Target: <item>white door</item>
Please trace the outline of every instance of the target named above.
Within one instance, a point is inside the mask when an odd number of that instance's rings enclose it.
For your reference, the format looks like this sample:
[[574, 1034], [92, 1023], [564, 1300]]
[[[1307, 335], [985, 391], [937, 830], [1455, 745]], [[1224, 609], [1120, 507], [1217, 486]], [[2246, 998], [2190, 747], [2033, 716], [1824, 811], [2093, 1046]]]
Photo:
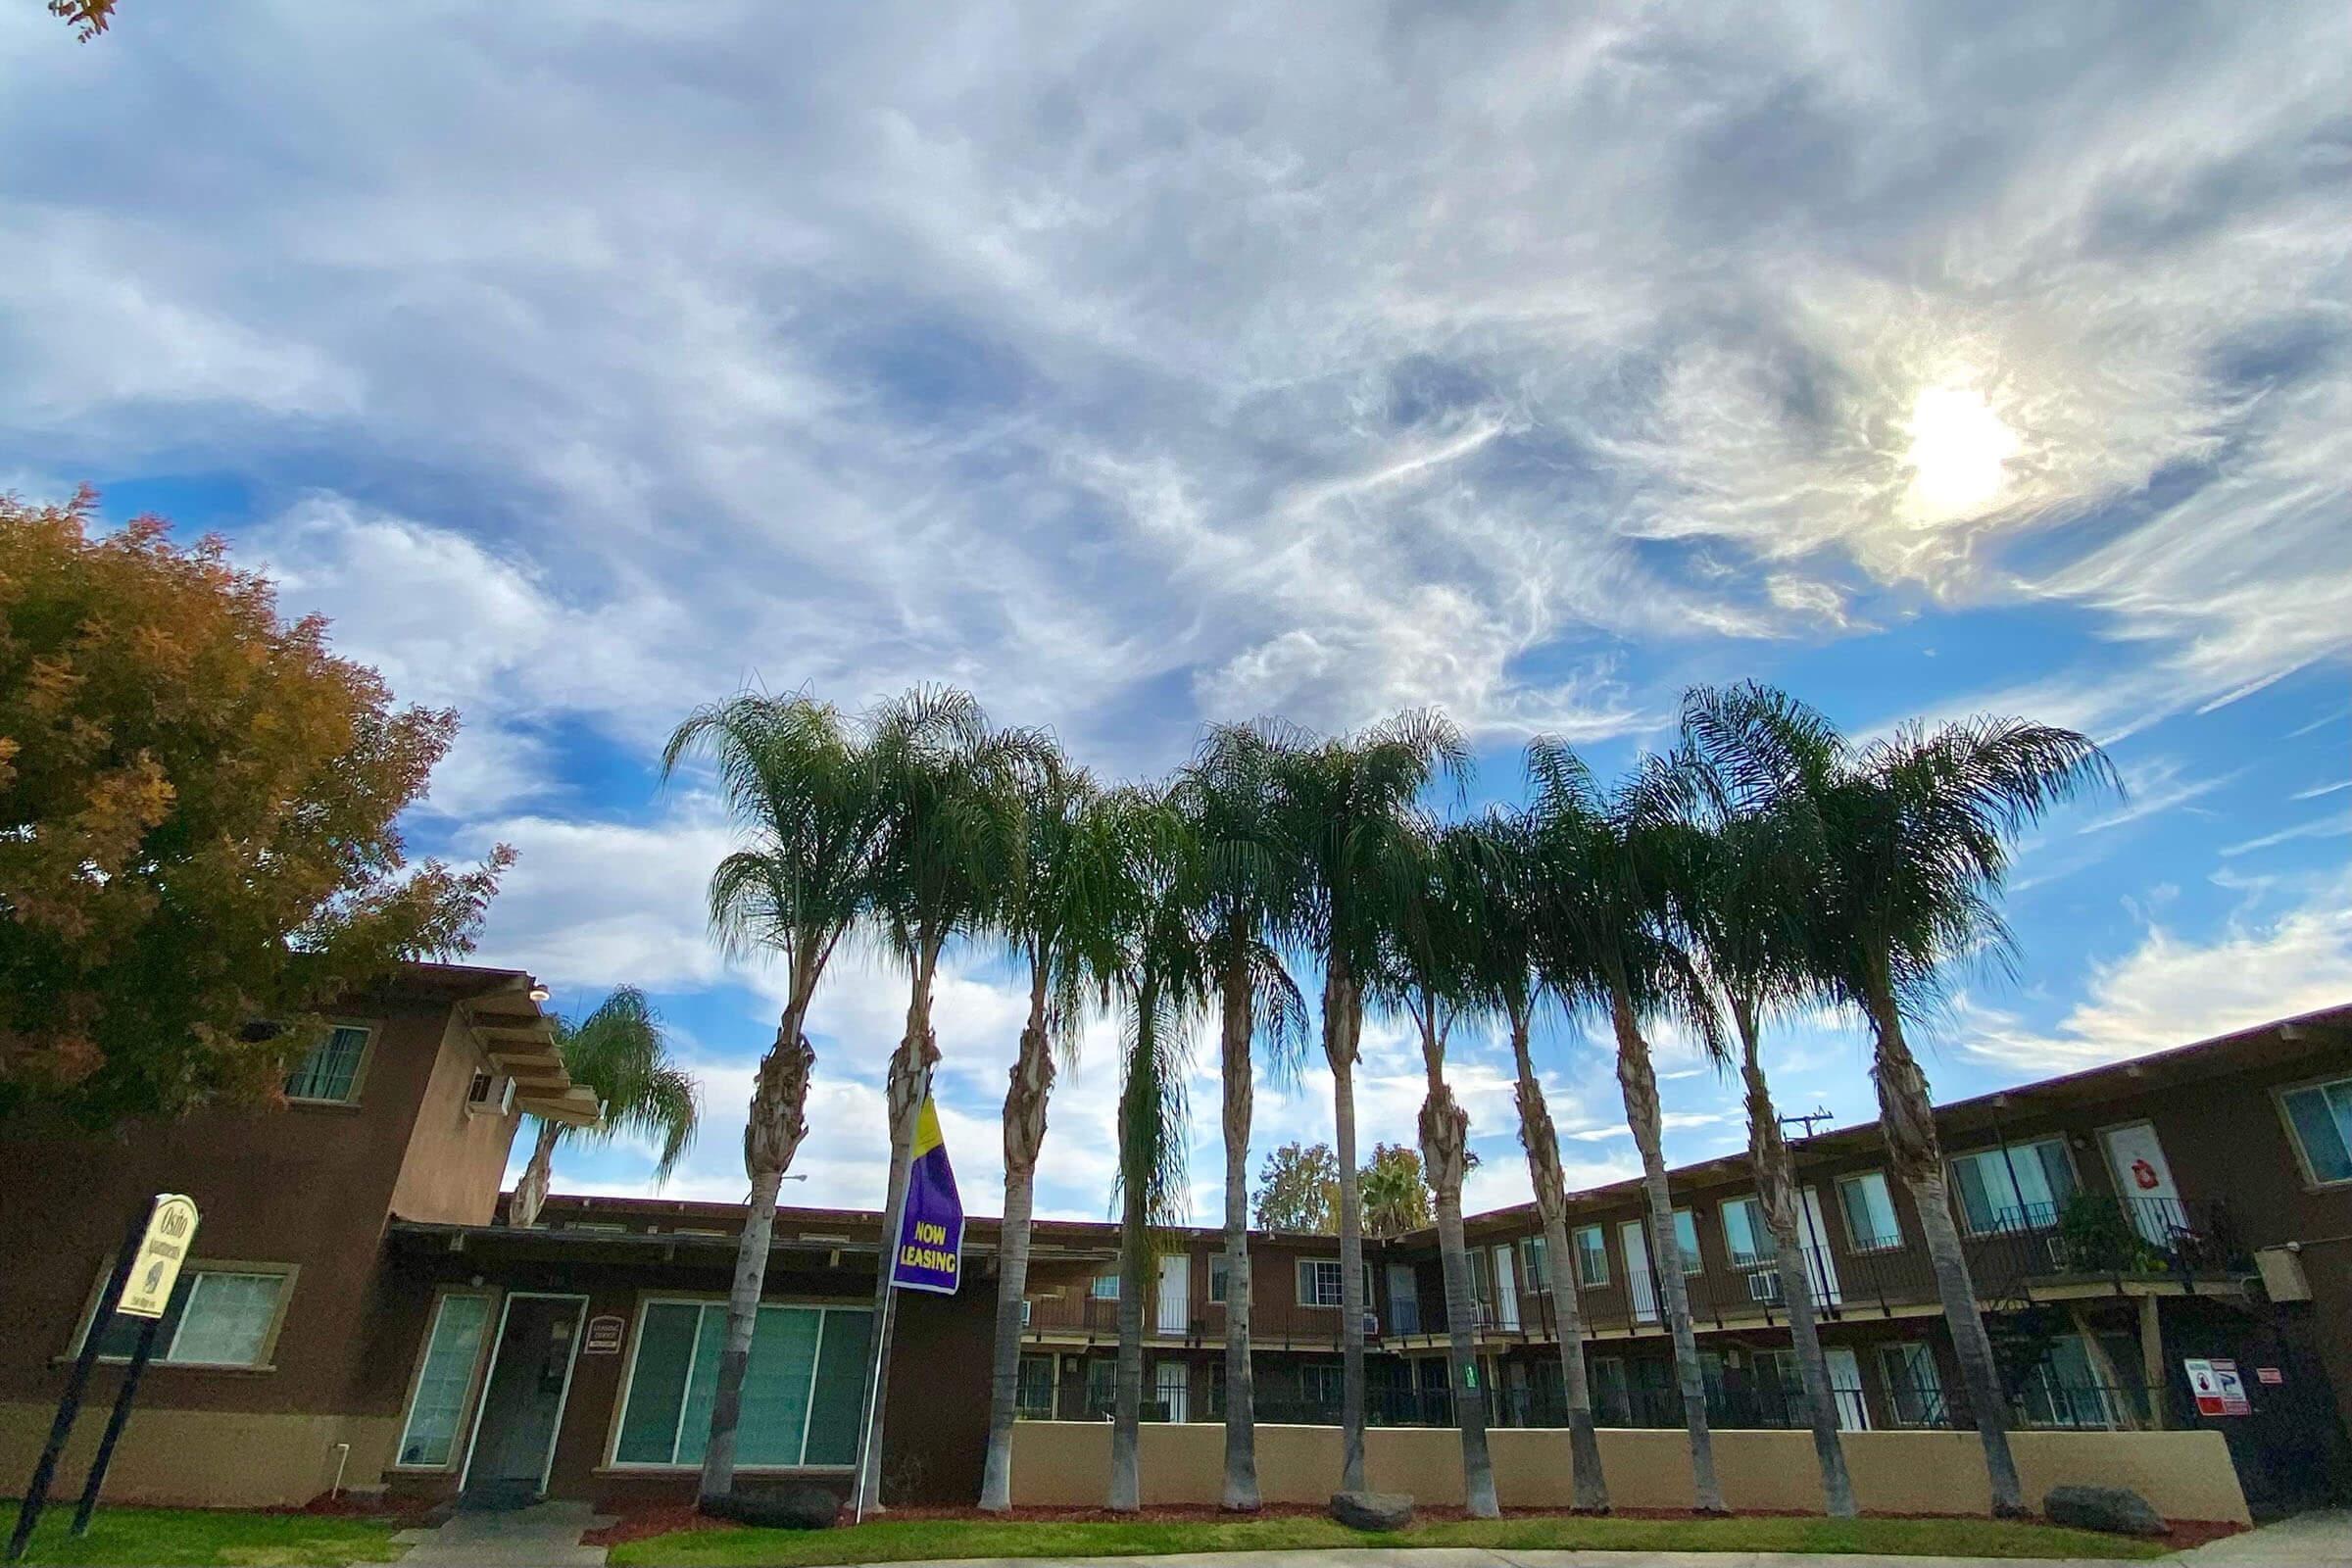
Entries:
[[1868, 1430], [1870, 1424], [1855, 1351], [1846, 1347], [1824, 1347], [1824, 1353], [1838, 1428], [1842, 1431]]
[[1620, 1239], [1626, 1266], [1629, 1299], [1634, 1316], [1638, 1321], [1655, 1322], [1660, 1314], [1658, 1295], [1653, 1278], [1644, 1223], [1641, 1221], [1627, 1221], [1620, 1224]]
[[1168, 1422], [1183, 1423], [1189, 1420], [1189, 1375], [1186, 1363], [1172, 1358], [1163, 1358], [1156, 1363], [1154, 1378], [1154, 1398], [1166, 1407]]
[[1833, 1258], [1829, 1250], [1829, 1233], [1818, 1190], [1810, 1188], [1801, 1189], [1802, 1206], [1799, 1217], [1799, 1246], [1807, 1261], [1813, 1297], [1816, 1304], [1834, 1306], [1841, 1304], [1842, 1299]]
[[2117, 1191], [2129, 1200], [2125, 1204], [2140, 1234], [2153, 1245], [2170, 1246], [2174, 1230], [2185, 1227], [2186, 1217], [2152, 1125], [2144, 1121], [2104, 1129], [2101, 1136]]
[[1183, 1335], [1189, 1324], [1189, 1256], [1181, 1253], [1164, 1254], [1159, 1260], [1155, 1328], [1157, 1333]]
[[1496, 1320], [1498, 1327], [1514, 1332], [1520, 1328], [1519, 1302], [1514, 1274], [1514, 1262], [1510, 1246], [1493, 1248]]

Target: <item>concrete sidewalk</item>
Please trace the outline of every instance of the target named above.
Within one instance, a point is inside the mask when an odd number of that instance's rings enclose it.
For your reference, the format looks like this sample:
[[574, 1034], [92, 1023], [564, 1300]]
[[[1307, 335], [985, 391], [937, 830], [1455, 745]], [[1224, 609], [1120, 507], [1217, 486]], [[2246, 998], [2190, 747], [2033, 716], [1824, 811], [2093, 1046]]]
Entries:
[[2308, 1568], [2308, 1564], [2342, 1568], [2352, 1564], [2352, 1509], [2322, 1509], [2286, 1519], [2179, 1554], [2173, 1561], [2195, 1568], [2210, 1568], [2214, 1565], [2278, 1565], [2281, 1568]]
[[612, 1523], [611, 1518], [595, 1515], [587, 1502], [554, 1501], [518, 1509], [492, 1511], [460, 1510], [439, 1526], [399, 1532], [393, 1539], [411, 1548], [399, 1561], [403, 1568], [602, 1568], [608, 1555], [606, 1547], [580, 1545], [582, 1532]]
[[1415, 1547], [1220, 1552], [1107, 1558], [933, 1559], [924, 1568], [2021, 1568], [2026, 1562], [2063, 1566], [2067, 1563], [2112, 1564], [2118, 1559], [2033, 1559], [1937, 1556], [1714, 1551], [1534, 1550], [1464, 1547]]

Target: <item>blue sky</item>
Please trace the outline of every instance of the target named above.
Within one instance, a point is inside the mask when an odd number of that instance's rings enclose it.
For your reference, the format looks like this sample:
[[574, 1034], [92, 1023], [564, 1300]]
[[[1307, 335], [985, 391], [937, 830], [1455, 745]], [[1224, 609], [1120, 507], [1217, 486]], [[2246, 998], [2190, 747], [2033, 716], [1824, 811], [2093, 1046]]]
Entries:
[[[2015, 978], [1968, 975], [1927, 1040], [1937, 1092], [1965, 1095], [2352, 998], [2352, 28], [2339, 5], [1664, 8], [1121, 7], [172, 6], [130, 0], [114, 31], [86, 47], [30, 5], [0, 22], [0, 488], [51, 498], [92, 481], [114, 518], [151, 510], [226, 538], [412, 701], [459, 706], [466, 728], [412, 826], [418, 852], [520, 851], [479, 956], [535, 969], [574, 1010], [621, 981], [652, 990], [708, 1088], [707, 1131], [671, 1193], [738, 1198], [741, 1108], [778, 999], [772, 976], [721, 961], [703, 936], [700, 889], [729, 835], [697, 780], [658, 790], [652, 760], [682, 713], [752, 679], [858, 704], [923, 679], [968, 685], [1002, 721], [1048, 725], [1105, 775], [1164, 771], [1208, 719], [1275, 712], [1325, 730], [1434, 702], [1475, 737], [1481, 797], [1513, 795], [1528, 734], [1568, 734], [1607, 770], [1654, 741], [1686, 684], [1754, 676], [1797, 690], [1855, 731], [1991, 709], [2080, 725], [2108, 743], [2132, 794], [2055, 817], [2025, 846], [2009, 909], [2024, 950]], [[851, 960], [819, 999], [808, 1200], [878, 1201], [881, 1064], [900, 1028], [904, 982], [876, 960]], [[995, 1208], [999, 1106], [1020, 1004], [1001, 964], [961, 954], [938, 1009], [947, 1131], [972, 1207]], [[1542, 1049], [1576, 1181], [1634, 1170], [1604, 1049], [1581, 1022], [1553, 1021]], [[1102, 1028], [1053, 1113], [1040, 1210], [1103, 1214], [1113, 1068]], [[1777, 1033], [1784, 1104], [1869, 1115], [1864, 1042], [1833, 1018]], [[1498, 1046], [1458, 1043], [1482, 1206], [1525, 1197]], [[1662, 1043], [1671, 1155], [1694, 1159], [1740, 1147], [1736, 1099], [1671, 1039]], [[1409, 1139], [1420, 1089], [1399, 1029], [1380, 1026], [1359, 1082], [1366, 1138]], [[1260, 1098], [1260, 1144], [1329, 1135], [1328, 1078], [1311, 1070], [1290, 1096]], [[568, 1154], [560, 1187], [644, 1191], [643, 1150]], [[1198, 1214], [1213, 1217], [1214, 1118], [1200, 1116]]]

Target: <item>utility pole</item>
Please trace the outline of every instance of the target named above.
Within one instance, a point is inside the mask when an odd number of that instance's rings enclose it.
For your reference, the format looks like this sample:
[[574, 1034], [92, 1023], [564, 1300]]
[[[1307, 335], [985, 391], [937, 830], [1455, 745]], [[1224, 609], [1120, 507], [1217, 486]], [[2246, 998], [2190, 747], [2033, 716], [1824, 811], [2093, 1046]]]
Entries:
[[1807, 1113], [1784, 1115], [1779, 1118], [1784, 1130], [1795, 1123], [1802, 1126], [1801, 1138], [1808, 1139], [1814, 1136], [1814, 1123], [1834, 1120], [1833, 1114], [1817, 1105], [1816, 1109]]

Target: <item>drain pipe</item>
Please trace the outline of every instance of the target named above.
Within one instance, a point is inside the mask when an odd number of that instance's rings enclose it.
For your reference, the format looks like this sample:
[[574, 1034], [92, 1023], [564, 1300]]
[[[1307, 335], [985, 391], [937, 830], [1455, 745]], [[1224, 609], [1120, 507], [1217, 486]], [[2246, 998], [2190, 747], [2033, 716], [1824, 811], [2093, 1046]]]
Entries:
[[342, 1488], [351, 1446], [348, 1442], [340, 1442], [329, 1446], [338, 1455], [333, 1482], [330, 1487], [329, 1499], [338, 1498]]

